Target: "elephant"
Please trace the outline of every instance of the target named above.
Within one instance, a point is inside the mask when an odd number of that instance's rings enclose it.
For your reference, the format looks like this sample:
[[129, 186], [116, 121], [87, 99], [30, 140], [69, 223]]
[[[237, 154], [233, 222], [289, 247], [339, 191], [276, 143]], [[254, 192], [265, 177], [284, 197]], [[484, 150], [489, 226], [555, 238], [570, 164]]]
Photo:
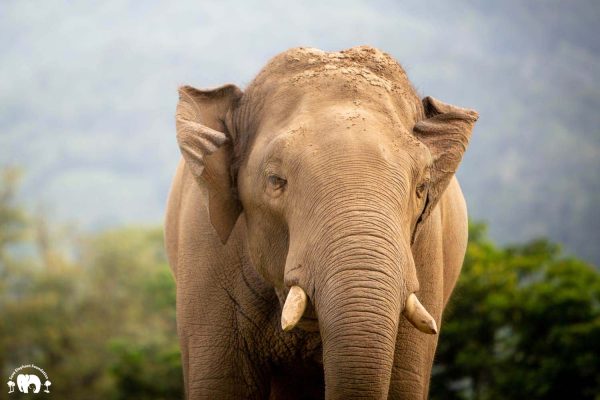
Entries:
[[188, 399], [426, 399], [443, 310], [459, 276], [466, 249], [468, 229], [466, 203], [455, 175], [479, 114], [427, 96], [421, 100], [400, 64], [386, 53], [367, 45], [329, 53], [315, 48], [293, 48], [273, 57], [243, 91], [233, 84], [205, 90], [182, 85], [176, 110], [176, 137], [182, 155], [171, 186], [165, 218], [165, 243], [168, 259], [176, 284], [176, 319], [181, 351], [185, 392]]
[[41, 385], [41, 382], [38, 376], [34, 374], [19, 374], [17, 377], [17, 385], [19, 389], [22, 393], [29, 393], [29, 389], [31, 385], [34, 385], [33, 393], [39, 393]]

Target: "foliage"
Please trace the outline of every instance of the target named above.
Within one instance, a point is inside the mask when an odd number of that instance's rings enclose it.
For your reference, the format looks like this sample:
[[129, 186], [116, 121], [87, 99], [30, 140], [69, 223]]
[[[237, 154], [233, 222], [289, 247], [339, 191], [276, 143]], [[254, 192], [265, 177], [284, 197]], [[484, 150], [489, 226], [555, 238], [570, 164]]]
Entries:
[[[0, 191], [0, 309], [0, 373], [7, 378], [19, 365], [33, 363], [45, 369], [52, 383], [50, 397], [77, 399], [167, 399], [182, 398], [182, 381], [175, 327], [175, 297], [174, 283], [167, 265], [162, 243], [162, 232], [155, 228], [129, 228], [68, 238], [69, 245], [60, 247], [56, 232], [38, 232], [45, 224], [37, 223], [14, 204], [14, 178], [12, 173], [3, 180]], [[14, 392], [11, 398], [19, 398], [20, 393]]]
[[471, 236], [466, 259], [454, 296], [445, 314], [433, 375], [431, 399], [538, 399], [561, 398], [580, 399], [593, 398], [600, 393], [600, 283], [600, 274], [591, 266], [576, 259], [562, 257], [557, 246], [544, 240], [535, 241], [522, 245], [498, 248], [488, 240], [483, 225], [471, 225]]
[[153, 399], [157, 400], [168, 399], [178, 399], [182, 398], [181, 364], [179, 347], [177, 341], [172, 339], [171, 343], [166, 343], [162, 340], [154, 343], [142, 344], [124, 342], [115, 342], [113, 346], [113, 352], [118, 355], [118, 359], [113, 365], [111, 370], [115, 379], [116, 399], [131, 400]]

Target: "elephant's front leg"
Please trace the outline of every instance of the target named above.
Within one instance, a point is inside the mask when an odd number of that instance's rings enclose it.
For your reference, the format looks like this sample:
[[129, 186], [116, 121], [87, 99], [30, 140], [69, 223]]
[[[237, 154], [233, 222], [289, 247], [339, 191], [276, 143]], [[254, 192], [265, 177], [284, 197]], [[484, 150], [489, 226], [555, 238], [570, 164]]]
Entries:
[[[178, 327], [182, 354], [186, 399], [263, 399], [268, 397], [270, 379], [268, 368], [252, 357], [254, 344], [247, 341], [242, 333], [248, 330], [248, 323], [232, 301], [224, 298], [220, 308], [213, 297], [211, 304], [199, 302], [183, 304], [179, 309]], [[182, 318], [181, 314], [186, 314], [187, 318]], [[218, 318], [210, 314], [219, 314]]]
[[[395, 347], [394, 362], [388, 399], [427, 399], [432, 366], [439, 334], [432, 335], [421, 332], [411, 325], [406, 318], [401, 317]], [[435, 210], [414, 243], [412, 249], [420, 287], [418, 297], [424, 306], [435, 320], [440, 330], [444, 298], [444, 266], [441, 234], [439, 229], [435, 229], [441, 222], [441, 217], [439, 211]]]
[[237, 399], [242, 398], [255, 399], [261, 399], [266, 397], [265, 386], [261, 384], [261, 378], [256, 375], [246, 357], [240, 351], [237, 344], [224, 338], [232, 338], [232, 332], [204, 332], [199, 328], [195, 333], [182, 340], [181, 346], [184, 353], [185, 386], [188, 399]]
[[414, 399], [422, 400], [427, 399], [431, 370], [437, 342], [437, 335], [427, 335], [417, 330], [404, 319], [400, 321], [400, 328], [395, 348], [395, 352], [394, 363], [388, 399]]

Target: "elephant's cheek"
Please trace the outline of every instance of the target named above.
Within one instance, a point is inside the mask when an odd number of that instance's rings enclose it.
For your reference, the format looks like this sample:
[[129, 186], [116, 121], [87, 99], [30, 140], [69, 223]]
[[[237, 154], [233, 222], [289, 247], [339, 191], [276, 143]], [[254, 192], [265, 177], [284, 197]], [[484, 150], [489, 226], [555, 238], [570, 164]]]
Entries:
[[253, 266], [258, 273], [265, 281], [270, 283], [274, 286], [280, 288], [284, 288], [284, 267], [287, 254], [288, 242], [288, 236], [287, 231], [284, 227], [274, 224], [270, 225], [268, 221], [256, 222], [252, 221], [255, 223], [249, 224], [247, 232], [249, 257]]

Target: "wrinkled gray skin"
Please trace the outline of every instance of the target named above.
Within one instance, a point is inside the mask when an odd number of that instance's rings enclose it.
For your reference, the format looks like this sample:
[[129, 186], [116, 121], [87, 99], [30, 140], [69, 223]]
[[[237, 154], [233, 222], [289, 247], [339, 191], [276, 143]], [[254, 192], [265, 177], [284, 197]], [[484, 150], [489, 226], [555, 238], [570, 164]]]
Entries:
[[[455, 175], [478, 114], [428, 98], [420, 101], [399, 64], [386, 54], [367, 46], [334, 53], [302, 48], [289, 50], [273, 58], [243, 93], [233, 85], [205, 91], [182, 86], [177, 112], [177, 137], [183, 156], [172, 185], [166, 219], [166, 247], [177, 285], [177, 322], [182, 354], [186, 395], [191, 399], [285, 399], [308, 398], [346, 399], [426, 399], [437, 336], [419, 332], [402, 315], [409, 294], [415, 294], [440, 327], [442, 313], [459, 274], [467, 242], [467, 214], [464, 200]], [[295, 329], [283, 333], [280, 324], [282, 306], [291, 285], [298, 285], [308, 294], [309, 306]]]

